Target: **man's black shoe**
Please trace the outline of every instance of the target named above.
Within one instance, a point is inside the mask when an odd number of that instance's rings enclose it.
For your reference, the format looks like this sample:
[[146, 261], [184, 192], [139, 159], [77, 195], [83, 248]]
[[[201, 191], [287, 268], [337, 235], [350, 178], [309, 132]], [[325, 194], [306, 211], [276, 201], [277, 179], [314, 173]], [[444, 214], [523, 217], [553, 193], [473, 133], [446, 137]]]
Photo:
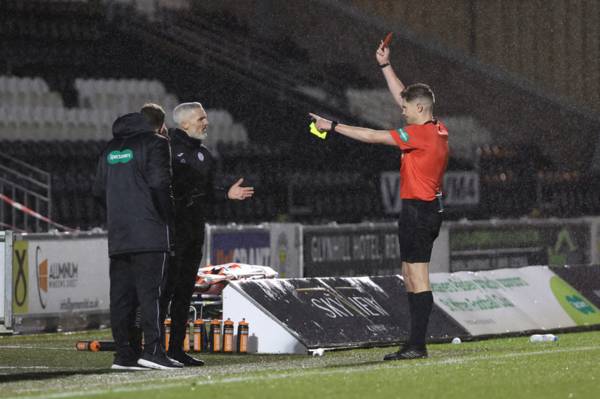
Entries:
[[122, 359], [118, 357], [116, 357], [113, 362], [111, 369], [116, 370], [133, 370], [135, 371], [148, 370], [148, 368], [138, 365], [137, 360], [138, 359]]
[[168, 357], [181, 363], [185, 366], [190, 366], [194, 367], [195, 366], [203, 366], [205, 362], [201, 360], [193, 357], [182, 351], [178, 352], [173, 352], [169, 351], [168, 353]]
[[138, 365], [149, 368], [154, 369], [164, 370], [175, 369], [179, 369], [183, 366], [179, 366], [172, 362], [163, 351], [157, 351], [156, 354], [147, 353], [143, 353], [141, 358], [137, 362]]
[[404, 345], [399, 351], [385, 355], [384, 359], [385, 361], [392, 360], [405, 360], [414, 359], [427, 358], [428, 354], [425, 347], [420, 347], [409, 345]]
[[177, 367], [182, 367], [184, 366], [183, 363], [180, 362], [172, 358], [167, 355], [167, 358]]

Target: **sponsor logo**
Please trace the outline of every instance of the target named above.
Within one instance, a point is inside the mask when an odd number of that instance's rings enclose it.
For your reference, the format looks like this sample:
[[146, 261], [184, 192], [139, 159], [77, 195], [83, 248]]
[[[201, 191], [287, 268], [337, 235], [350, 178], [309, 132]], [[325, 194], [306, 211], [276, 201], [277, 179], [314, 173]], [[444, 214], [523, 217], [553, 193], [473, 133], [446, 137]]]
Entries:
[[409, 141], [409, 137], [408, 133], [404, 130], [400, 128], [398, 131], [400, 138], [402, 141], [407, 142]]
[[13, 281], [13, 312], [16, 314], [24, 314], [28, 313], [28, 277], [29, 273], [28, 252], [28, 241], [15, 241], [13, 249], [14, 252], [12, 269]]
[[[327, 317], [333, 319], [337, 318], [360, 317], [376, 317], [385, 316], [389, 317], [391, 315], [375, 299], [369, 296], [346, 296], [336, 291], [329, 292], [318, 298], [311, 298], [310, 304], [324, 312]], [[350, 288], [348, 287], [336, 287], [339, 288]]]
[[240, 233], [228, 231], [221, 233], [215, 233], [213, 236], [213, 242], [211, 252], [211, 262], [214, 264], [233, 263], [242, 263], [256, 265], [266, 265], [271, 264], [271, 245], [269, 233], [263, 231], [257, 232], [246, 232]]
[[381, 261], [385, 255], [395, 256], [395, 249], [386, 247], [390, 242], [385, 235], [379, 234], [367, 234], [337, 235], [322, 235], [310, 237], [310, 242], [309, 261], [317, 263], [336, 261], [348, 262], [349, 261], [363, 261], [368, 260]]
[[557, 276], [553, 276], [550, 281], [550, 286], [553, 293], [563, 309], [578, 326], [582, 326], [596, 324], [600, 324], [600, 310], [566, 282]]
[[547, 248], [548, 258], [549, 265], [554, 266], [563, 266], [568, 264], [568, 260], [569, 254], [577, 252], [577, 246], [575, 245], [570, 233], [565, 227], [558, 233], [557, 239], [553, 247]]
[[79, 279], [79, 265], [73, 262], [54, 262], [50, 263], [46, 257], [45, 259], [41, 246], [35, 248], [35, 258], [38, 292], [38, 297], [40, 301], [40, 305], [44, 310], [48, 304], [48, 293], [50, 289], [71, 288], [76, 287]]
[[42, 260], [43, 256], [41, 248], [38, 246], [36, 249], [36, 257], [35, 261], [37, 266], [36, 271], [37, 271], [38, 291], [38, 295], [41, 307], [45, 309], [47, 305], [48, 283], [48, 262], [46, 258]]
[[57, 262], [53, 263], [50, 263], [49, 267], [48, 280], [49, 288], [72, 288], [77, 286], [78, 280], [78, 264], [73, 262]]
[[43, 253], [42, 249], [39, 245], [35, 250], [35, 259], [38, 287], [38, 295], [42, 309], [45, 309], [48, 304], [48, 293], [53, 289], [71, 288], [76, 287], [79, 279], [79, 265], [74, 262], [49, 262]]
[[249, 247], [245, 248], [236, 248], [228, 250], [220, 248], [216, 250], [215, 259], [215, 264], [230, 263], [232, 262], [237, 263], [242, 263], [254, 265], [266, 265], [270, 263], [271, 253], [270, 247]]
[[36, 248], [35, 262], [36, 266], [38, 295], [42, 309], [46, 309], [48, 295], [51, 289], [60, 289], [77, 287], [78, 281], [78, 264], [70, 261], [62, 262], [50, 262], [43, 254], [42, 247], [38, 246]]
[[[286, 234], [282, 232], [278, 237], [277, 246], [277, 255], [279, 263], [279, 267], [280, 271], [284, 271], [286, 263], [288, 254], [288, 242]], [[282, 273], [281, 278], [285, 277], [284, 273]]]
[[380, 189], [383, 206], [386, 213], [391, 214], [400, 214], [402, 203], [400, 196], [400, 177], [398, 172], [382, 172], [380, 176]]
[[61, 300], [60, 305], [60, 310], [70, 311], [74, 311], [88, 309], [94, 309], [99, 308], [100, 302], [98, 298], [92, 299], [85, 298], [85, 299], [78, 301], [73, 301], [70, 297], [65, 299]]
[[120, 163], [125, 163], [123, 164], [130, 162], [133, 158], [133, 151], [129, 149], [124, 149], [123, 151], [119, 151], [117, 150], [110, 152], [107, 156], [107, 160], [109, 164], [114, 165]]

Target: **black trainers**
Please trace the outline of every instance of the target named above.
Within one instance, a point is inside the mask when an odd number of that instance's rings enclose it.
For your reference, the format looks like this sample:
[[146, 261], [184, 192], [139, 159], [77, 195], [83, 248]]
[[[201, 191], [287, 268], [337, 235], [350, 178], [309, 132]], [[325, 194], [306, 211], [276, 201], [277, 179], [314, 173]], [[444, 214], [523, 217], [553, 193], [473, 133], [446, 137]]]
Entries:
[[428, 354], [425, 347], [419, 347], [412, 345], [404, 345], [399, 351], [385, 355], [384, 359], [385, 361], [394, 360], [407, 360], [414, 359], [427, 358]]
[[137, 362], [138, 365], [152, 369], [164, 370], [168, 370], [179, 369], [183, 366], [178, 365], [170, 360], [163, 351], [157, 351], [157, 354], [143, 353], [141, 358]]
[[194, 367], [195, 366], [203, 366], [205, 362], [201, 360], [193, 357], [182, 351], [178, 352], [173, 352], [169, 351], [168, 356], [170, 358], [175, 361], [179, 362], [185, 366], [190, 366]]
[[182, 367], [184, 366], [183, 363], [180, 362], [174, 359], [167, 355], [167, 358], [177, 367]]
[[116, 370], [131, 370], [135, 371], [148, 370], [148, 368], [144, 367], [143, 367], [138, 364], [136, 359], [125, 360], [120, 358], [115, 358], [111, 367], [111, 369]]

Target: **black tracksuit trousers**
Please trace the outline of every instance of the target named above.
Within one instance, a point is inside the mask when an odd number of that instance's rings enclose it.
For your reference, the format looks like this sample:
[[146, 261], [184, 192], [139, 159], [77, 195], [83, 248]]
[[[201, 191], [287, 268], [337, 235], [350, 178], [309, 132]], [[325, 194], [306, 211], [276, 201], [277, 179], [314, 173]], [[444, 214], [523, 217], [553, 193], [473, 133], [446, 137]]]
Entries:
[[168, 309], [170, 310], [171, 324], [171, 333], [169, 343], [169, 352], [173, 352], [182, 348], [186, 333], [189, 310], [196, 280], [197, 274], [203, 254], [204, 236], [204, 222], [198, 222], [197, 218], [184, 216], [186, 214], [179, 213], [176, 220], [175, 233], [175, 256], [171, 260], [165, 292], [161, 300], [162, 315], [166, 315]]
[[136, 309], [139, 306], [141, 312], [142, 328], [144, 335], [144, 352], [155, 354], [158, 350], [164, 350], [161, 337], [162, 329], [159, 300], [164, 290], [167, 270], [169, 262], [169, 254], [161, 252], [140, 253], [115, 255], [110, 257], [110, 305], [111, 325], [113, 336], [116, 346], [116, 356], [122, 359], [133, 359], [138, 357], [136, 343], [130, 342], [132, 329], [135, 325]]

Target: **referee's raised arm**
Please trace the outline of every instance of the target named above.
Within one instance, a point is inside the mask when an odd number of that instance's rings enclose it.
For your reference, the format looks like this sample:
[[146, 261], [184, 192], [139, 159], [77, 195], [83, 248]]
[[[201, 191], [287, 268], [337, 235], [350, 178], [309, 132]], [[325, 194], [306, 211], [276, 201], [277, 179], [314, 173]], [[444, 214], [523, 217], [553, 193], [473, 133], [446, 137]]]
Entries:
[[401, 95], [402, 91], [406, 88], [402, 81], [398, 77], [393, 69], [389, 60], [390, 54], [390, 47], [383, 47], [383, 40], [376, 51], [376, 59], [386, 80], [389, 89], [394, 99], [401, 108], [403, 104], [403, 99]]

